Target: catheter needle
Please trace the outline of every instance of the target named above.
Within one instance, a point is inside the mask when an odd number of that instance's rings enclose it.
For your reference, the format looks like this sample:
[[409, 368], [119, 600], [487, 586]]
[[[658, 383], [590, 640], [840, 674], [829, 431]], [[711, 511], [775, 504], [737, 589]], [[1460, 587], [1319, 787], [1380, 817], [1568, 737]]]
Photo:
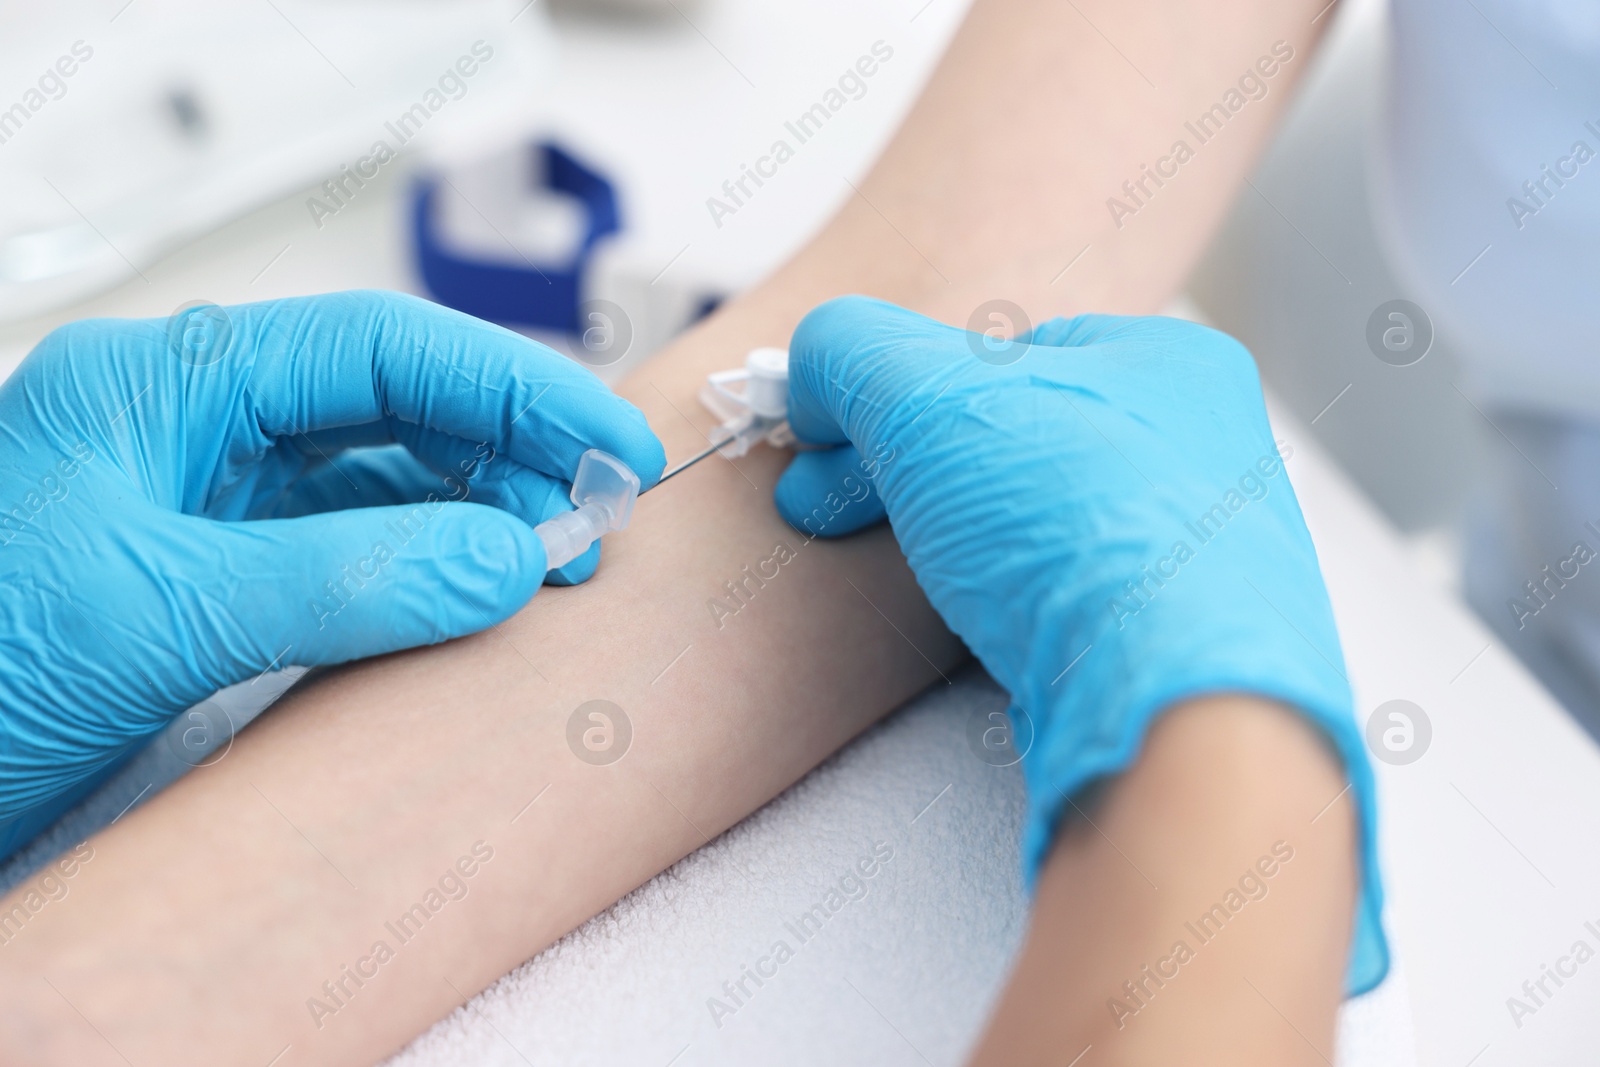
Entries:
[[[685, 461], [663, 474], [652, 489], [715, 453], [729, 442], [725, 440], [712, 445], [704, 451]], [[643, 492], [651, 491], [648, 489]]]

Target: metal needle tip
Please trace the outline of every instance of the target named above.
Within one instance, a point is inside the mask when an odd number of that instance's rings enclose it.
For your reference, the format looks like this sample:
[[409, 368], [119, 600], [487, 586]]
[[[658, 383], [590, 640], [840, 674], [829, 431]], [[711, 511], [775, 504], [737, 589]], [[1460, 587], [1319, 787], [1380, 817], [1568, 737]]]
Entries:
[[716, 453], [729, 442], [723, 441], [712, 445], [704, 451], [698, 454], [665, 472], [651, 488], [658, 486], [692, 466]]

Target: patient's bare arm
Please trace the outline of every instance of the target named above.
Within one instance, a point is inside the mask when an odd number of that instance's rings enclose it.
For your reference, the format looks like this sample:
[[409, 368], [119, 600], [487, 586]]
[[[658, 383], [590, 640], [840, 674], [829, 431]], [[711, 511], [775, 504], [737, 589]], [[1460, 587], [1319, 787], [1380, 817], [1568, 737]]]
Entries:
[[[474, 638], [354, 666], [301, 688], [240, 737], [231, 751], [96, 837], [67, 899], [42, 910], [0, 950], [0, 1059], [40, 1064], [266, 1063], [292, 1045], [282, 1064], [366, 1063], [392, 1050], [498, 976], [770, 798], [869, 723], [951, 667], [961, 652], [925, 604], [886, 530], [832, 544], [805, 542], [776, 519], [769, 495], [781, 458], [760, 450], [737, 466], [713, 460], [641, 500], [631, 529], [609, 538], [600, 574], [583, 588], [545, 590], [514, 620]], [[782, 344], [805, 309], [838, 292], [868, 292], [964, 323], [978, 302], [1003, 295], [1035, 314], [1155, 310], [1180, 285], [1306, 57], [1316, 3], [1082, 3], [982, 0], [891, 150], [819, 238], [771, 280], [678, 342], [622, 389], [646, 411], [675, 460], [704, 442], [693, 391], [707, 371], [735, 364], [753, 344]], [[1280, 38], [1298, 57], [1135, 217], [1115, 225], [1105, 203]], [[569, 717], [588, 700], [613, 701], [632, 723], [628, 754], [609, 766], [584, 762], [569, 744]]]

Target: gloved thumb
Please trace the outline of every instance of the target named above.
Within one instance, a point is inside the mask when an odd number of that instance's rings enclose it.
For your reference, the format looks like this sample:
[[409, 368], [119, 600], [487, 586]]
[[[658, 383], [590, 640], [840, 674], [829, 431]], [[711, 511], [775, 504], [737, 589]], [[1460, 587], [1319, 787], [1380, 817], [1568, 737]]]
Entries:
[[779, 479], [774, 491], [774, 501], [780, 516], [798, 531], [813, 537], [836, 537], [850, 534], [877, 523], [885, 517], [885, 508], [874, 486], [878, 466], [865, 462], [854, 447], [846, 445], [838, 448], [799, 452]]
[[445, 640], [487, 628], [511, 616], [533, 597], [545, 575], [545, 550], [529, 525], [503, 510], [475, 503], [434, 501], [409, 505], [343, 510], [290, 519], [229, 523], [181, 517], [193, 543], [197, 531], [205, 543], [192, 549], [180, 572], [193, 593], [180, 625], [192, 632], [191, 648], [201, 675], [225, 686], [273, 666], [334, 664]]
[[797, 437], [809, 444], [841, 447], [799, 452], [778, 482], [773, 496], [779, 513], [794, 529], [812, 536], [845, 536], [885, 518], [884, 493], [895, 476], [890, 470], [904, 430], [918, 430], [916, 422], [976, 360], [965, 359], [964, 332], [881, 300], [852, 296], [830, 300], [809, 313], [796, 328], [790, 346], [788, 418]]
[[965, 332], [886, 302], [856, 295], [831, 299], [806, 315], [791, 337], [789, 368], [789, 422], [798, 439], [818, 446], [851, 443], [865, 456], [894, 431], [896, 420], [913, 418], [917, 410], [937, 398], [972, 360], [965, 359]]

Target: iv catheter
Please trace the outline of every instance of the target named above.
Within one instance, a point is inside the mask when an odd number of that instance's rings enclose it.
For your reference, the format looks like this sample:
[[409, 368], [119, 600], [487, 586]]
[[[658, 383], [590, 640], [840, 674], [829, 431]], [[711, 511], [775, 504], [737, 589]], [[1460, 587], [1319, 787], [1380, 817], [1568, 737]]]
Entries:
[[[761, 441], [781, 448], [795, 441], [786, 419], [788, 390], [788, 353], [780, 348], [757, 348], [748, 354], [744, 368], [710, 374], [699, 399], [723, 421], [711, 435], [711, 447], [663, 474], [657, 485], [718, 452], [730, 459], [745, 455]], [[602, 534], [627, 527], [640, 489], [640, 479], [622, 461], [600, 450], [590, 449], [581, 456], [570, 495], [576, 510], [556, 515], [533, 528], [545, 548], [548, 570], [560, 567], [582, 555]], [[743, 382], [743, 390], [729, 388]]]
[[[775, 447], [786, 447], [795, 441], [786, 419], [788, 396], [788, 352], [782, 348], [755, 348], [748, 354], [743, 368], [710, 374], [700, 393], [701, 402], [723, 421], [710, 436], [710, 447], [664, 473], [656, 484], [660, 484], [716, 453], [730, 459], [745, 455], [758, 443], [765, 442]], [[741, 383], [744, 389], [737, 391], [729, 387]]]

